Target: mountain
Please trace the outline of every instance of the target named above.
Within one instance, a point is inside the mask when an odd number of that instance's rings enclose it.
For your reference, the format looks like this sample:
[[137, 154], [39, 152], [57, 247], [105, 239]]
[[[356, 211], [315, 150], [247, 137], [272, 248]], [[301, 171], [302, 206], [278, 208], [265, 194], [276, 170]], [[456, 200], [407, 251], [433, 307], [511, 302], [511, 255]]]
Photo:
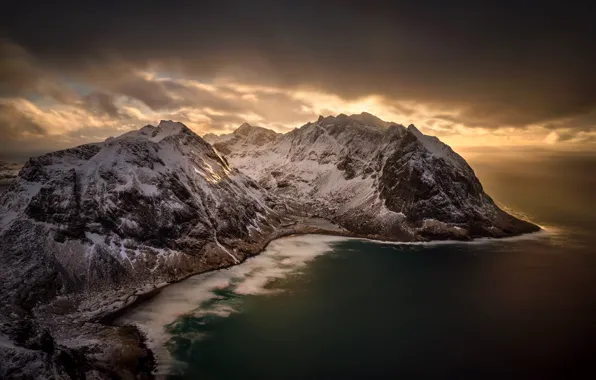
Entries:
[[204, 139], [212, 144], [219, 144], [219, 152], [225, 155], [244, 150], [249, 150], [255, 146], [261, 146], [271, 142], [281, 135], [272, 130], [257, 126], [253, 126], [247, 123], [244, 123], [233, 132], [229, 134], [220, 135], [208, 134], [204, 136]]
[[465, 239], [484, 237], [504, 237], [537, 230], [536, 226], [516, 218], [502, 211], [484, 191], [474, 172], [464, 159], [435, 137], [425, 135], [412, 125], [407, 127], [391, 122], [386, 122], [368, 113], [357, 115], [343, 115], [323, 117], [285, 134], [276, 134], [263, 128], [244, 125], [232, 134], [220, 136], [212, 141], [217, 150], [224, 153], [231, 164], [304, 214], [328, 219], [356, 234], [396, 240]]
[[165, 285], [193, 274], [233, 265], [261, 251], [271, 239], [294, 233], [323, 233], [403, 241], [509, 236], [537, 230], [536, 226], [508, 215], [493, 203], [464, 159], [434, 137], [424, 135], [413, 126], [406, 127], [365, 114], [322, 118], [285, 134], [245, 123], [228, 136], [205, 135], [212, 145], [180, 123], [165, 121], [98, 143], [87, 144], [29, 159], [0, 198], [0, 350], [0, 378], [147, 378], [154, 362], [141, 333], [133, 327], [111, 326], [107, 323], [122, 308], [157, 292]]
[[[232, 264], [243, 258], [220, 242], [232, 239], [249, 240], [252, 232], [267, 227], [266, 222], [274, 213], [267, 203], [267, 195], [251, 179], [234, 169], [207, 143], [182, 124], [163, 121], [156, 127], [150, 126], [98, 144], [89, 144], [32, 158], [22, 169], [18, 178], [0, 200], [0, 226], [5, 242], [1, 243], [5, 264], [17, 257], [20, 261], [25, 257], [45, 261], [43, 268], [59, 268], [57, 277], [52, 270], [35, 275], [37, 280], [49, 274], [60, 289], [49, 287], [43, 282], [25, 285], [20, 292], [21, 303], [33, 306], [40, 296], [52, 296], [60, 290], [96, 289], [130, 281], [166, 281], [176, 276], [177, 271], [193, 272], [202, 260]], [[32, 271], [42, 271], [37, 267], [20, 266], [18, 272], [2, 273], [3, 278], [26, 276]]]
[[[271, 238], [291, 231], [282, 227], [284, 219], [273, 209], [277, 207], [274, 199], [251, 179], [234, 168], [209, 144], [182, 124], [163, 120], [157, 127], [149, 125], [101, 143], [89, 144], [32, 158], [24, 166], [7, 191], [0, 196], [0, 276], [3, 280], [0, 286], [0, 378], [28, 376], [26, 371], [37, 369], [19, 365], [20, 361], [31, 362], [57, 373], [69, 370], [56, 361], [55, 354], [81, 356], [79, 347], [86, 347], [82, 352], [118, 350], [124, 338], [137, 335], [100, 325], [89, 330], [90, 324], [168, 282], [179, 280], [191, 274], [235, 264], [260, 251]], [[72, 343], [73, 330], [83, 338]], [[85, 357], [78, 361], [93, 362], [98, 359]], [[98, 335], [112, 338], [99, 339]]]

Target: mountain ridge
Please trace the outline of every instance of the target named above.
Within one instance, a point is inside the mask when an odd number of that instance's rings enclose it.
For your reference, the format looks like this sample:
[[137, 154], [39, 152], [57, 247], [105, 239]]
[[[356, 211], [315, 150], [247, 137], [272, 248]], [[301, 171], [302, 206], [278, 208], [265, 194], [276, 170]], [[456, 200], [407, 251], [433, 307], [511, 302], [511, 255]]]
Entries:
[[355, 115], [320, 116], [316, 122], [311, 122], [284, 134], [278, 134], [266, 141], [256, 144], [237, 135], [232, 139], [222, 137], [212, 144], [226, 155], [231, 164], [289, 203], [299, 203], [299, 207], [308, 209], [307, 213], [329, 219], [351, 231], [368, 234], [377, 231], [379, 235], [389, 236], [396, 235], [405, 240], [434, 239], [438, 238], [465, 239], [480, 237], [502, 237], [536, 229], [532, 225], [512, 217], [500, 209], [484, 191], [473, 170], [464, 159], [436, 137], [424, 135], [413, 124], [406, 127], [400, 124], [384, 121], [370, 114]]
[[[29, 159], [0, 200], [0, 274], [4, 280], [0, 286], [0, 375], [30, 377], [42, 368], [46, 377], [69, 378], [72, 371], [84, 371], [81, 376], [98, 378], [133, 377], [150, 372], [152, 358], [139, 331], [97, 323], [121, 309], [175, 281], [197, 273], [234, 265], [261, 251], [273, 239], [294, 233], [321, 233], [399, 241], [423, 241], [441, 239], [467, 240], [477, 237], [501, 237], [536, 231], [537, 227], [508, 215], [493, 203], [464, 159], [437, 139], [420, 133], [415, 127], [385, 122], [369, 114], [352, 117], [345, 115], [324, 117], [284, 134], [245, 123], [231, 135], [214, 137], [213, 146], [181, 123], [165, 120], [98, 143], [87, 144]], [[121, 359], [118, 352], [131, 352]]]

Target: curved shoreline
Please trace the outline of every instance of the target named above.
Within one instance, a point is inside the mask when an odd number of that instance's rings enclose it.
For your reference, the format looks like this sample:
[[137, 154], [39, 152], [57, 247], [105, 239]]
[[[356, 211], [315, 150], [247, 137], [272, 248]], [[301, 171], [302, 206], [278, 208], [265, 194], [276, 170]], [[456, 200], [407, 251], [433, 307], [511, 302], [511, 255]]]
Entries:
[[303, 230], [286, 231], [275, 235], [268, 239], [257, 253], [248, 255], [236, 263], [212, 269], [196, 271], [188, 274], [178, 279], [163, 284], [145, 293], [140, 294], [132, 301], [117, 309], [107, 312], [96, 319], [91, 320], [101, 324], [112, 326], [119, 326], [113, 322], [131, 309], [153, 298], [169, 285], [181, 282], [191, 277], [207, 273], [230, 268], [235, 266], [240, 265], [250, 258], [258, 255], [265, 251], [271, 242], [281, 239], [293, 236], [310, 235], [323, 235], [344, 237], [348, 239], [352, 239], [372, 242], [381, 244], [404, 245], [440, 245], [463, 244], [480, 244], [493, 242], [531, 239], [537, 235], [544, 235], [547, 231], [545, 227], [533, 223], [539, 230], [503, 237], [483, 237], [466, 240], [449, 239], [445, 240], [413, 241], [406, 241], [379, 236], [362, 234], [358, 234], [345, 230], [330, 230], [319, 228], [307, 227]]
[[[541, 226], [539, 231], [513, 236], [502, 238], [481, 238], [467, 241], [455, 240], [442, 240], [422, 242], [414, 242], [392, 241], [377, 239], [372, 239], [369, 237], [355, 236], [349, 233], [325, 230], [320, 230], [316, 232], [297, 232], [289, 233], [270, 239], [257, 254], [246, 257], [242, 262], [254, 257], [266, 251], [272, 242], [294, 237], [308, 235], [323, 235], [331, 237], [339, 237], [355, 241], [363, 241], [381, 244], [402, 245], [426, 245], [430, 246], [439, 245], [472, 244], [487, 244], [499, 242], [536, 239], [542, 236], [547, 232], [545, 228]], [[105, 322], [112, 323], [116, 326], [132, 326], [147, 333], [151, 342], [155, 339], [149, 331], [153, 331], [154, 327], [135, 324], [134, 319], [124, 318], [120, 322], [116, 321], [119, 317], [126, 316], [128, 312], [149, 300], [158, 294], [167, 287], [174, 284], [179, 283], [191, 277], [202, 275], [237, 266], [238, 264], [225, 266], [219, 269], [204, 271], [186, 276], [182, 279], [171, 282], [152, 292], [130, 304], [110, 316], [110, 320]], [[155, 369], [159, 371], [158, 373], [163, 374], [158, 368], [163, 367], [164, 363], [161, 359], [164, 359], [163, 353], [158, 355], [161, 350], [159, 340], [155, 343], [145, 347], [153, 353]], [[134, 311], [130, 314], [134, 316]], [[183, 311], [180, 315], [184, 315]]]

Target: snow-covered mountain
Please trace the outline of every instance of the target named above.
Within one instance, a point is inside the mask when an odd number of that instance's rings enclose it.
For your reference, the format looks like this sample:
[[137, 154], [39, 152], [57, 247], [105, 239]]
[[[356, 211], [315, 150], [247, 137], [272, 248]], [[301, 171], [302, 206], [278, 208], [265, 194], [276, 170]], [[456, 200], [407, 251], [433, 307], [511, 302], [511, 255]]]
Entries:
[[110, 326], [98, 323], [112, 313], [172, 281], [178, 281], [191, 274], [232, 265], [261, 251], [271, 239], [293, 233], [327, 233], [395, 240], [464, 239], [483, 236], [508, 236], [539, 229], [502, 211], [488, 197], [466, 161], [434, 137], [425, 136], [413, 126], [406, 127], [366, 114], [322, 118], [285, 134], [245, 124], [227, 136], [205, 135], [213, 146], [180, 123], [166, 121], [98, 143], [88, 144], [30, 159], [0, 198], [0, 378], [131, 378], [151, 370], [151, 353], [144, 347], [142, 335], [133, 328]]
[[[282, 220], [274, 210], [276, 203], [253, 180], [233, 168], [205, 141], [182, 124], [163, 120], [157, 127], [150, 125], [104, 142], [84, 145], [30, 159], [5, 193], [0, 196], [0, 272], [0, 315], [0, 377], [7, 373], [28, 377], [27, 366], [21, 366], [21, 361], [35, 363], [51, 373], [66, 372], [51, 356], [58, 352], [72, 352], [73, 323], [93, 320], [132, 301], [164, 283], [179, 280], [190, 274], [234, 264], [259, 251], [268, 240], [274, 237]], [[119, 345], [123, 335], [104, 326], [94, 328], [84, 345], [87, 351], [104, 352], [99, 344]], [[49, 346], [28, 342], [47, 339]], [[83, 335], [83, 326], [77, 326], [75, 335]], [[113, 337], [106, 340], [98, 338], [98, 334]], [[62, 345], [60, 350], [51, 347]]]
[[323, 117], [285, 134], [277, 134], [266, 129], [245, 124], [232, 134], [206, 138], [212, 141], [217, 150], [225, 154], [231, 164], [286, 201], [295, 211], [328, 219], [355, 233], [393, 239], [415, 240], [440, 238], [461, 239], [480, 237], [501, 237], [537, 230], [534, 225], [520, 220], [500, 210], [485, 192], [473, 171], [463, 158], [435, 137], [424, 135], [413, 125], [407, 127], [391, 122], [386, 122], [368, 113]]
[[[35, 282], [21, 284], [21, 301], [33, 306], [40, 296], [51, 296], [70, 290], [103, 288], [130, 281], [147, 281], [153, 283], [175, 279], [184, 271], [193, 272], [206, 261], [218, 266], [235, 263], [243, 259], [243, 254], [227, 247], [226, 241], [235, 240], [249, 241], [276, 218], [268, 195], [253, 180], [230, 167], [224, 158], [206, 142], [182, 124], [163, 120], [157, 127], [149, 126], [100, 143], [85, 145], [30, 159], [8, 191], [0, 199], [0, 227], [3, 240], [0, 244], [5, 265], [0, 270], [2, 278], [19, 280], [21, 276], [35, 278]], [[57, 287], [46, 287], [45, 276], [50, 276]], [[26, 265], [10, 265], [15, 259], [22, 263], [26, 257], [32, 260]]]

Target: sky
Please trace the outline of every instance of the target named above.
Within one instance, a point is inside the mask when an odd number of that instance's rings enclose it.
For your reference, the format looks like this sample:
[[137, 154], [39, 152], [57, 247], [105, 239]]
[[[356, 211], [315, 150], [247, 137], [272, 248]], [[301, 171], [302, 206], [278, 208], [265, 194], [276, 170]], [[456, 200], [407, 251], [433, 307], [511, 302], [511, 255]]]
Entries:
[[229, 133], [245, 122], [285, 132], [326, 115], [369, 112], [385, 120], [407, 125], [413, 123], [426, 134], [435, 135], [458, 150], [508, 149], [519, 151], [534, 149], [571, 152], [594, 152], [596, 147], [596, 28], [589, 5], [569, 1], [556, 3], [524, 1], [309, 1], [133, 1], [39, 2], [22, 0], [5, 3], [0, 14], [0, 159], [18, 161], [37, 154], [104, 139], [164, 119], [180, 121], [198, 133]]

